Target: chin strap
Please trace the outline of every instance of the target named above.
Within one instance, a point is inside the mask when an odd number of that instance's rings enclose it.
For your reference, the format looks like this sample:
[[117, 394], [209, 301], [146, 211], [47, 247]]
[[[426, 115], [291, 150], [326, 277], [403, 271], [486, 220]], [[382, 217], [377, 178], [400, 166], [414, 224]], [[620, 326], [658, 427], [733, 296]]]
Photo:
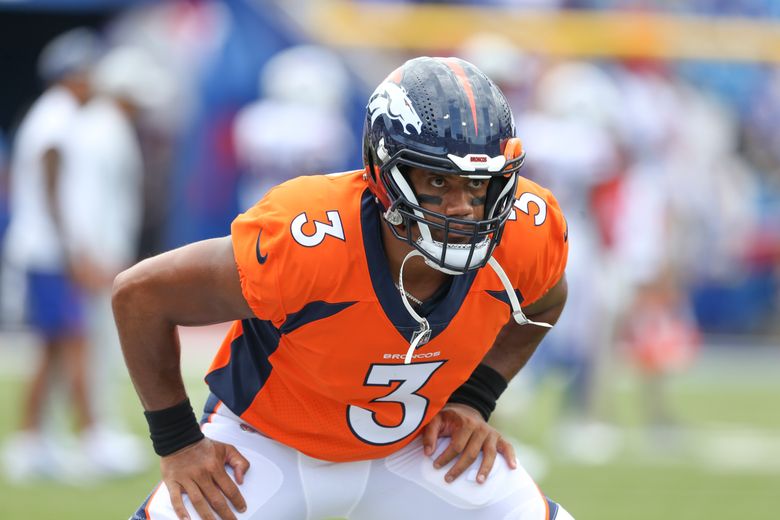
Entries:
[[[411, 305], [403, 284], [403, 271], [405, 263], [411, 258], [418, 256], [425, 257], [421, 252], [412, 249], [404, 258], [402, 262], [399, 275], [398, 286], [402, 301], [406, 309], [412, 317], [420, 326], [413, 334], [403, 364], [410, 364], [415, 350], [420, 346], [428, 342], [431, 336], [431, 328], [426, 318], [419, 315]], [[551, 324], [533, 321], [529, 319], [524, 315], [514, 289], [505, 272], [496, 259], [491, 256], [488, 261], [488, 265], [492, 268], [502, 283], [509, 299], [513, 317], [516, 323], [520, 325], [529, 324], [547, 328], [552, 328]]]
[[416, 348], [421, 345], [427, 343], [431, 335], [431, 329], [427, 319], [421, 316], [417, 313], [409, 302], [409, 299], [403, 285], [403, 271], [405, 263], [411, 258], [417, 256], [425, 257], [418, 250], [411, 250], [405, 257], [402, 262], [399, 275], [398, 288], [400, 292], [403, 304], [414, 320], [418, 322], [420, 328], [413, 333], [411, 340], [409, 349], [408, 349], [404, 360], [404, 364], [410, 364], [412, 359], [413, 354]]
[[491, 256], [488, 261], [488, 263], [500, 279], [509, 298], [513, 317], [517, 324], [522, 325], [530, 324], [547, 328], [552, 328], [553, 326], [547, 323], [533, 321], [527, 318], [524, 314], [512, 285], [503, 269], [495, 258]]

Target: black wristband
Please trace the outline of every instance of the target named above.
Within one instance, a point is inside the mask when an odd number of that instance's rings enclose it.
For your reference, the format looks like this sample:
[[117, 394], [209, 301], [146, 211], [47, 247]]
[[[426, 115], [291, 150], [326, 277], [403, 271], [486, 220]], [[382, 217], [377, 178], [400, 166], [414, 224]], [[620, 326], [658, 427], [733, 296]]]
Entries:
[[204, 438], [188, 398], [185, 400], [174, 406], [160, 410], [143, 412], [147, 421], [154, 450], [159, 456], [169, 455]]
[[456, 403], [465, 404], [472, 407], [478, 411], [487, 422], [496, 405], [496, 401], [507, 387], [507, 382], [502, 375], [492, 368], [484, 364], [479, 364], [475, 369], [467, 381], [464, 383], [452, 393], [448, 401], [450, 403]]

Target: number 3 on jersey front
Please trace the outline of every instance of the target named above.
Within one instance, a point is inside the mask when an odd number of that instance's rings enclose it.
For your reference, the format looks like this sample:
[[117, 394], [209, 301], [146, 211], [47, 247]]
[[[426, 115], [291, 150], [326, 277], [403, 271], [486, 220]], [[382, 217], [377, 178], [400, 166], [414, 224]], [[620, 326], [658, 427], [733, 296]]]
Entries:
[[429, 400], [415, 393], [428, 382], [435, 371], [443, 365], [444, 361], [437, 362], [408, 364], [375, 364], [370, 367], [365, 382], [366, 386], [389, 386], [394, 382], [400, 383], [393, 391], [386, 395], [373, 400], [373, 402], [397, 403], [402, 407], [401, 422], [394, 426], [387, 426], [379, 423], [376, 419], [376, 412], [352, 404], [347, 407], [348, 424], [354, 435], [366, 443], [374, 445], [383, 445], [395, 443], [409, 436], [421, 425], [427, 411]]

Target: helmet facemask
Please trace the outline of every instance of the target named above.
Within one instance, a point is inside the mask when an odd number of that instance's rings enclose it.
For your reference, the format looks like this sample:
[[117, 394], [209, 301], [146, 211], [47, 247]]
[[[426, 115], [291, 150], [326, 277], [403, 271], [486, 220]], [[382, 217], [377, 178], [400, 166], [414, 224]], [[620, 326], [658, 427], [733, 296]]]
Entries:
[[[422, 157], [412, 150], [401, 150], [391, 158], [376, 157], [381, 165], [377, 181], [382, 184], [390, 203], [384, 212], [384, 218], [390, 223], [393, 234], [422, 253], [428, 265], [447, 274], [462, 274], [485, 266], [493, 251], [500, 241], [504, 226], [511, 212], [517, 180], [517, 172], [522, 164], [523, 156], [507, 161], [505, 157], [483, 158], [485, 162], [492, 161], [494, 171], [482, 170], [464, 171], [458, 165], [464, 162], [463, 158], [451, 156], [444, 161], [431, 161], [432, 157]], [[447, 216], [441, 213], [424, 208], [410, 181], [408, 171], [413, 167], [421, 168], [432, 172], [488, 181], [483, 218], [472, 220]], [[380, 145], [377, 152], [380, 156], [386, 153]]]

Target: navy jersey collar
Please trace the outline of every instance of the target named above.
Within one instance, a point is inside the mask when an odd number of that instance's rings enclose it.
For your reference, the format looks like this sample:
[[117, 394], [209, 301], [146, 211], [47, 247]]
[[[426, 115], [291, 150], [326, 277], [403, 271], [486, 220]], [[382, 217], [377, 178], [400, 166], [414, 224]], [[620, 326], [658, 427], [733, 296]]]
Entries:
[[[367, 189], [361, 199], [361, 223], [364, 247], [370, 276], [375, 294], [384, 312], [402, 336], [409, 342], [413, 332], [419, 328], [418, 324], [409, 314], [404, 307], [399, 292], [394, 283], [395, 275], [391, 274], [382, 239], [380, 215], [372, 194]], [[476, 276], [476, 270], [462, 275], [453, 276], [446, 294], [428, 310], [427, 318], [432, 329], [432, 339], [444, 330], [460, 309]]]

